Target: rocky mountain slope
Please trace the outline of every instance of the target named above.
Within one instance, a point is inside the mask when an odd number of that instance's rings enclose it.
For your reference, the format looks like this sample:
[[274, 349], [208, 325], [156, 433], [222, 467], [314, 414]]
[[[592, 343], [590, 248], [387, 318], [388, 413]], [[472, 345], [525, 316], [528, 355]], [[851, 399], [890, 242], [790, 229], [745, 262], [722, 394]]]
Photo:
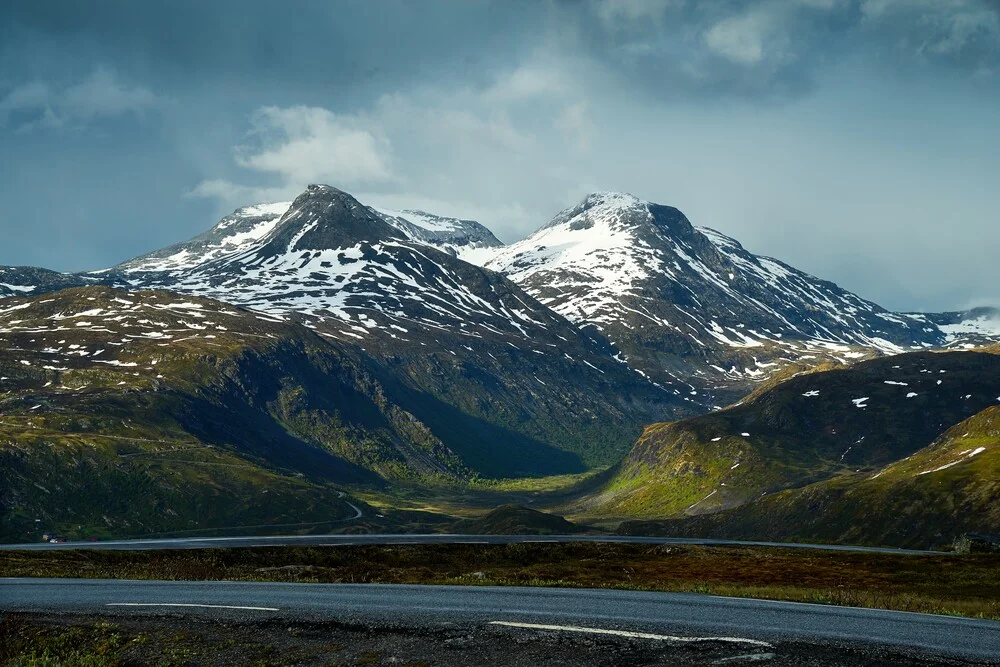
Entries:
[[[831, 362], [843, 363], [901, 351], [978, 346], [1000, 339], [1000, 310], [988, 309], [942, 314], [894, 313], [774, 259], [750, 254], [736, 241], [710, 229], [695, 227], [676, 209], [617, 193], [595, 193], [563, 212], [530, 237], [506, 247], [480, 223], [419, 212], [371, 208], [330, 186], [312, 186], [295, 201], [241, 208], [201, 236], [92, 274], [31, 276], [10, 268], [6, 288], [0, 279], [0, 293], [36, 293], [61, 286], [97, 281], [114, 286], [167, 289], [217, 298], [306, 322], [327, 334], [371, 348], [392, 348], [382, 355], [400, 360], [430, 346], [461, 357], [469, 340], [483, 335], [521, 347], [516, 339], [559, 330], [546, 346], [562, 346], [557, 339], [586, 340], [588, 363], [601, 367], [610, 358], [686, 403], [686, 412], [697, 412], [731, 403], [770, 377]], [[447, 331], [463, 337], [447, 343], [433, 336], [416, 344], [406, 333]], [[476, 263], [506, 275], [512, 284], [469, 266]], [[567, 318], [580, 332], [568, 333], [559, 316]]]
[[993, 405], [951, 428], [928, 446], [907, 457], [874, 471], [848, 473], [814, 484], [769, 495], [735, 509], [673, 521], [629, 522], [620, 527], [621, 533], [637, 535], [666, 535], [815, 541], [925, 548], [948, 546], [963, 533], [1000, 534], [1000, 405]]
[[881, 467], [908, 457], [956, 424], [1000, 402], [1000, 355], [958, 351], [942, 353], [910, 353], [862, 362], [848, 367], [802, 374], [755, 393], [741, 403], [721, 411], [671, 423], [650, 426], [623, 461], [606, 473], [578, 506], [581, 512], [622, 517], [665, 517], [703, 514], [742, 505], [777, 491], [861, 470], [872, 474]]
[[[449, 406], [427, 424], [439, 432], [465, 438], [476, 451], [467, 455], [468, 464], [484, 473], [513, 475], [534, 471], [572, 471], [615, 460], [651, 418], [682, 414], [682, 398], [653, 384], [611, 358], [606, 341], [586, 333], [542, 305], [500, 274], [477, 267], [426, 243], [429, 232], [422, 239], [398, 217], [366, 207], [345, 192], [326, 186], [311, 186], [274, 220], [239, 213], [210, 235], [213, 242], [193, 241], [178, 250], [156, 254], [184, 259], [183, 266], [154, 263], [142, 258], [98, 274], [103, 281], [128, 289], [155, 288], [219, 299], [300, 323], [328, 339], [355, 346], [418, 399]], [[452, 230], [445, 246], [464, 238], [472, 249], [496, 241], [471, 223], [438, 220], [432, 224]], [[237, 227], [238, 244], [217, 240]]]
[[[543, 303], [586, 329], [597, 330], [614, 344], [618, 359], [665, 386], [686, 386], [687, 392], [710, 392], [716, 405], [738, 399], [759, 381], [788, 366], [812, 366], [825, 361], [848, 362], [870, 356], [967, 343], [966, 333], [990, 331], [992, 313], [929, 315], [892, 313], [827, 281], [820, 280], [775, 259], [753, 255], [733, 239], [711, 229], [694, 227], [679, 210], [619, 193], [595, 193], [560, 214], [530, 237], [499, 250], [485, 265], [506, 275]], [[967, 318], [979, 321], [979, 326], [963, 324]], [[1000, 336], [1000, 323], [988, 335]]]
[[76, 287], [92, 284], [97, 281], [88, 277], [72, 274], [61, 273], [42, 268], [25, 266], [17, 267], [0, 266], [0, 298], [8, 296], [37, 294], [72, 287]]
[[[895, 478], [895, 473], [855, 480], [911, 455], [954, 424], [992, 406], [1000, 395], [1000, 357], [977, 352], [933, 353], [927, 350], [986, 346], [1000, 339], [1000, 312], [991, 309], [939, 314], [896, 314], [773, 259], [752, 255], [730, 237], [693, 225], [676, 209], [615, 193], [593, 194], [521, 242], [505, 247], [480, 223], [419, 212], [376, 209], [333, 187], [315, 185], [290, 202], [242, 207], [198, 237], [97, 272], [65, 274], [29, 267], [0, 267], [0, 530], [42, 519], [54, 526], [85, 526], [111, 534], [198, 529], [210, 525], [339, 521], [357, 511], [337, 494], [342, 484], [382, 485], [386, 480], [441, 481], [570, 473], [619, 462], [596, 480], [576, 509], [605, 516], [690, 517], [743, 507], [748, 521], [803, 511], [801, 498], [830, 497], [844, 485]], [[972, 470], [963, 459], [942, 472]], [[711, 409], [747, 397], [727, 410]]]
[[395, 386], [396, 398], [443, 442], [465, 442], [460, 458], [466, 468], [491, 476], [569, 472], [614, 462], [631, 445], [643, 425], [701, 413], [734, 400], [771, 379], [828, 363], [841, 363], [903, 350], [979, 344], [993, 340], [993, 310], [932, 315], [890, 313], [846, 291], [773, 260], [752, 255], [731, 238], [693, 225], [677, 210], [616, 193], [595, 194], [560, 215], [527, 240], [505, 247], [481, 224], [419, 212], [375, 210], [336, 188], [316, 185], [291, 202], [243, 207], [201, 236], [102, 271], [75, 275], [12, 267], [0, 274], [0, 294], [36, 295], [72, 285], [101, 284], [127, 290], [156, 289], [217, 300], [258, 311], [278, 323], [298, 324], [368, 365], [383, 387]]

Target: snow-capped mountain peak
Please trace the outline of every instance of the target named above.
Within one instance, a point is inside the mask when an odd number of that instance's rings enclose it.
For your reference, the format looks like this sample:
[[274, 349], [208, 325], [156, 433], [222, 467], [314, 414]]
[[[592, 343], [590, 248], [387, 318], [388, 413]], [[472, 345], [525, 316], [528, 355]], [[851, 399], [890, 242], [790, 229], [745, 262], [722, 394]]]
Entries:
[[0, 294], [32, 293], [75, 284], [100, 283], [124, 287], [165, 289], [220, 299], [302, 321], [344, 341], [431, 346], [445, 332], [467, 339], [502, 339], [518, 348], [548, 336], [556, 348], [574, 337], [591, 342], [609, 359], [692, 402], [715, 404], [742, 396], [752, 383], [770, 377], [784, 366], [853, 361], [867, 356], [918, 349], [976, 345], [1000, 338], [996, 311], [932, 314], [897, 314], [777, 260], [751, 253], [734, 239], [712, 229], [694, 226], [680, 210], [619, 192], [596, 192], [559, 214], [527, 238], [506, 247], [480, 223], [418, 211], [372, 208], [333, 186], [311, 185], [291, 203], [261, 204], [241, 208], [198, 237], [100, 272], [67, 276], [6, 268], [0, 276]]
[[674, 272], [664, 262], [658, 249], [665, 244], [675, 245], [672, 235], [681, 238], [690, 234], [691, 225], [677, 209], [651, 204], [629, 194], [610, 192], [590, 194], [576, 206], [566, 209], [528, 238], [501, 249], [485, 266], [504, 273], [516, 282], [534, 291], [536, 297], [565, 316], [580, 322], [595, 323], [617, 321], [626, 309], [621, 298], [637, 293], [644, 281], [660, 274]]
[[440, 216], [417, 210], [394, 210], [372, 207], [373, 211], [382, 216], [390, 224], [401, 230], [410, 240], [429, 245], [474, 264], [481, 265], [488, 261], [503, 244], [491, 231], [478, 222], [471, 220]]
[[222, 257], [243, 251], [272, 232], [281, 218], [291, 208], [292, 202], [277, 202], [251, 205], [237, 209], [209, 230], [187, 241], [175, 244], [133, 259], [118, 266], [114, 270], [128, 272], [169, 272], [186, 270]]
[[275, 252], [294, 252], [306, 250], [323, 250], [347, 247], [362, 241], [373, 242], [377, 241], [404, 240], [406, 236], [396, 227], [389, 224], [380, 216], [349, 194], [331, 186], [325, 185], [309, 185], [305, 191], [296, 198], [268, 236], [261, 250], [263, 254]]
[[[331, 186], [311, 185], [277, 216], [279, 206], [259, 206], [242, 209], [198, 239], [152, 255], [159, 263], [140, 258], [100, 274], [104, 280], [118, 286], [168, 289], [227, 301], [283, 317], [301, 319], [336, 337], [358, 342], [380, 336], [397, 340], [413, 326], [422, 331], [452, 331], [467, 336], [514, 336], [519, 339], [549, 327], [580, 335], [569, 323], [535, 302], [503, 277], [461, 260], [452, 249], [464, 245], [488, 251], [500, 241], [476, 222], [405, 212], [406, 218], [387, 214], [364, 205], [349, 194]], [[238, 244], [224, 242], [235, 233], [247, 237]]]
[[600, 192], [561, 213], [529, 237], [502, 249], [485, 266], [504, 273], [547, 306], [583, 327], [594, 326], [620, 350], [619, 359], [652, 378], [667, 384], [683, 377], [701, 387], [767, 377], [780, 366], [805, 359], [850, 361], [867, 355], [947, 344], [944, 332], [916, 318], [891, 313], [827, 281], [823, 281], [773, 259], [752, 254], [733, 239], [711, 229], [694, 227], [680, 210], [620, 193]]

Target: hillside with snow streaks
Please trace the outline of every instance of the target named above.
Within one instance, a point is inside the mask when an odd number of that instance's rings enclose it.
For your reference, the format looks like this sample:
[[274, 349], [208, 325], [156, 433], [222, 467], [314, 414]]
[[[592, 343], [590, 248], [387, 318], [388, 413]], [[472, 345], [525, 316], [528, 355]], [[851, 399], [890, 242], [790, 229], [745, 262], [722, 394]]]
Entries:
[[709, 228], [695, 227], [679, 210], [621, 193], [595, 193], [563, 212], [528, 238], [506, 247], [481, 223], [414, 210], [393, 210], [368, 206], [334, 187], [314, 185], [294, 201], [241, 207], [204, 234], [102, 271], [69, 275], [25, 267], [0, 267], [0, 296], [39, 293], [70, 286], [100, 284], [126, 288], [157, 288], [216, 298], [305, 323], [324, 334], [396, 357], [402, 347], [468, 358], [486, 353], [469, 342], [481, 338], [545, 357], [557, 353], [607, 374], [609, 367], [631, 374], [702, 410], [736, 400], [770, 377], [827, 363], [847, 364], [869, 357], [923, 349], [968, 348], [1000, 341], [1000, 311], [989, 309], [937, 314], [892, 313], [841, 288], [774, 259], [749, 253], [738, 241]]
[[250, 231], [269, 223], [269, 231], [228, 251], [179, 270], [136, 270], [134, 261], [100, 274], [101, 280], [121, 288], [161, 289], [223, 301], [248, 308], [270, 318], [301, 323], [327, 339], [353, 345], [374, 362], [387, 386], [399, 386], [418, 405], [433, 404], [426, 425], [440, 438], [468, 439], [473, 449], [465, 459], [470, 468], [515, 474], [529, 469], [497, 448], [532, 453], [532, 460], [546, 470], [575, 471], [613, 461], [636, 437], [644, 424], [706, 409], [675, 390], [656, 385], [616, 361], [606, 341], [585, 331], [538, 302], [502, 274], [465, 262], [428, 238], [446, 239], [450, 244], [497, 243], [492, 235], [469, 237], [477, 229], [460, 220], [423, 221], [437, 229], [416, 228], [415, 224], [373, 209], [334, 187], [313, 185], [296, 198], [276, 222], [256, 221]]
[[79, 275], [62, 273], [37, 267], [23, 266], [14, 267], [6, 266], [0, 266], [0, 298], [11, 296], [32, 294], [85, 285], [93, 283], [94, 279]]
[[[249, 207], [237, 211], [207, 233], [188, 242], [128, 262], [109, 271], [110, 276], [129, 287], [162, 288], [230, 302], [279, 316], [305, 320], [313, 326], [327, 325], [327, 332], [353, 339], [364, 339], [373, 329], [402, 331], [413, 326], [429, 329], [474, 330], [490, 334], [525, 336], [538, 327], [568, 328], [561, 318], [543, 307], [500, 276], [455, 258], [446, 241], [484, 247], [499, 243], [487, 230], [483, 236], [469, 221], [421, 218], [431, 229], [365, 206], [346, 193], [326, 186], [312, 186], [292, 203]], [[441, 251], [431, 241], [441, 241]]]
[[371, 210], [405, 233], [408, 239], [429, 245], [473, 264], [481, 265], [490, 259], [503, 244], [491, 231], [477, 221], [446, 217], [415, 210], [393, 210], [371, 207]]
[[770, 376], [784, 366], [828, 362], [848, 363], [868, 356], [950, 345], [959, 341], [924, 316], [894, 314], [839, 287], [771, 258], [757, 256], [744, 249], [737, 241], [711, 229], [694, 227], [679, 210], [620, 193], [595, 193], [563, 212], [528, 238], [501, 249], [485, 266], [504, 273], [547, 306], [581, 326], [597, 329], [619, 348], [617, 358], [660, 383], [690, 382], [692, 392], [713, 388], [732, 389], [732, 399], [752, 382]]
[[291, 202], [252, 205], [238, 209], [232, 214], [224, 218], [212, 229], [185, 242], [175, 244], [133, 259], [118, 266], [116, 270], [127, 272], [180, 272], [247, 249], [255, 242], [265, 237], [275, 227], [282, 216], [291, 207]]

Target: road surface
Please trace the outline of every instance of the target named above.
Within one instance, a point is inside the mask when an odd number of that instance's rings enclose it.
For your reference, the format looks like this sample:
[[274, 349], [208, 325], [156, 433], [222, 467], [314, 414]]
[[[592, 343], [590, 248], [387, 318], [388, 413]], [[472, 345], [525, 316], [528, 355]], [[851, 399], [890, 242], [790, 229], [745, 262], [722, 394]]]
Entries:
[[217, 548], [281, 546], [329, 546], [367, 544], [399, 545], [408, 544], [445, 544], [468, 543], [494, 544], [562, 542], [589, 542], [720, 546], [760, 546], [838, 551], [855, 551], [894, 554], [934, 554], [939, 552], [857, 546], [741, 541], [713, 539], [617, 536], [611, 535], [569, 535], [547, 536], [503, 535], [462, 535], [440, 534], [425, 535], [405, 534], [372, 534], [368, 535], [301, 535], [279, 536], [205, 537], [121, 540], [98, 542], [80, 542], [9, 544], [0, 544], [0, 550], [61, 550], [68, 549], [141, 550]]
[[606, 590], [491, 587], [253, 583], [247, 582], [179, 582], [59, 579], [0, 579], [0, 610], [52, 613], [179, 614], [197, 616], [312, 621], [381, 622], [414, 627], [500, 624], [524, 633], [552, 632], [585, 633], [597, 630], [605, 633], [673, 641], [720, 641], [757, 650], [784, 641], [821, 641], [894, 647], [978, 660], [1000, 660], [1000, 623], [933, 615], [697, 595]]

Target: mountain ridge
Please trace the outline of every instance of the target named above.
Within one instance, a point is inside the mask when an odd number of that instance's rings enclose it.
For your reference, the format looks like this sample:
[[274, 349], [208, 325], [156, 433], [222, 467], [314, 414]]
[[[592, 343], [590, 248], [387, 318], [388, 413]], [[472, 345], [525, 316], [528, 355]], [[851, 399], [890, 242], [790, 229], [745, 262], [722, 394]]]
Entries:
[[597, 330], [616, 346], [618, 357], [659, 384], [711, 396], [709, 403], [718, 406], [737, 400], [761, 380], [786, 367], [804, 363], [848, 363], [862, 358], [917, 349], [944, 347], [958, 343], [934, 323], [943, 316], [894, 314], [831, 283], [814, 277], [777, 260], [747, 252], [738, 241], [709, 228], [694, 226], [678, 209], [649, 202], [625, 193], [595, 193], [560, 213], [533, 234], [498, 251], [485, 265], [508, 275], [532, 295], [579, 326]]
[[[199, 236], [103, 270], [84, 274], [58, 274], [41, 270], [7, 268], [0, 276], [0, 294], [34, 293], [61, 286], [93, 284], [172, 290], [227, 300], [284, 317], [304, 318], [339, 339], [360, 342], [378, 335], [400, 343], [402, 331], [420, 327], [445, 328], [463, 335], [474, 329], [487, 336], [503, 330], [523, 336], [536, 323], [563, 317], [618, 363], [699, 411], [734, 402], [777, 373], [829, 363], [842, 363], [918, 349], [972, 348], [1000, 341], [1000, 309], [942, 313], [892, 313], [833, 284], [800, 271], [776, 259], [749, 253], [738, 241], [709, 228], [694, 226], [680, 210], [616, 192], [596, 192], [558, 214], [529, 237], [506, 247], [480, 223], [414, 211], [394, 211], [364, 205], [348, 193], [331, 186], [311, 185], [293, 201], [242, 207]], [[501, 273], [539, 302], [530, 306], [508, 286], [499, 302], [493, 297], [498, 283], [472, 266]]]
[[[598, 483], [637, 464], [650, 470], [663, 461], [651, 451], [691, 423], [721, 423], [766, 404], [763, 422], [731, 428], [707, 443], [685, 440], [675, 472], [693, 483], [672, 489], [666, 511], [708, 512], [751, 501], [755, 495], [845, 471], [848, 464], [880, 465], [887, 457], [854, 460], [858, 435], [815, 433], [813, 452], [795, 450], [777, 427], [796, 421], [775, 388], [813, 381], [806, 371], [861, 373], [870, 365], [893, 366], [886, 354], [929, 355], [927, 365], [970, 352], [935, 355], [930, 351], [996, 345], [995, 310], [928, 314], [897, 314], [772, 258], [753, 255], [734, 239], [691, 223], [680, 210], [619, 193], [594, 193], [517, 243], [505, 247], [479, 223], [420, 212], [377, 209], [332, 186], [313, 185], [290, 202], [242, 207], [199, 236], [100, 271], [72, 275], [27, 267], [0, 267], [0, 322], [13, 345], [0, 357], [0, 399], [28, 423], [47, 424], [49, 437], [11, 427], [20, 496], [0, 500], [16, 507], [37, 483], [47, 487], [42, 454], [55, 437], [86, 453], [86, 436], [50, 429], [89, 421], [104, 409], [126, 417], [115, 429], [139, 428], [153, 440], [166, 434], [216, 443], [238, 442], [249, 424], [244, 450], [206, 453], [212, 465], [249, 465], [289, 493], [323, 494], [322, 488], [270, 476], [305, 462], [347, 475], [320, 480], [320, 486], [339, 480], [461, 480], [577, 473], [617, 463]], [[175, 347], [182, 380], [159, 417], [164, 354]], [[245, 341], [228, 324], [211, 333], [202, 321], [208, 311], [254, 325]], [[136, 484], [153, 485], [160, 502], [176, 503], [174, 486], [140, 471]], [[62, 376], [95, 378], [101, 390], [75, 399]], [[107, 446], [87, 464], [106, 470], [123, 454]], [[169, 323], [122, 310], [157, 307], [171, 311]], [[625, 508], [633, 488], [619, 480], [612, 503]], [[941, 422], [969, 415], [949, 397]], [[174, 525], [158, 511], [142, 515], [149, 526]], [[854, 418], [876, 403], [852, 404], [841, 405]], [[250, 343], [258, 334], [283, 340], [261, 348]], [[143, 356], [121, 356], [119, 346], [143, 348]], [[893, 440], [885, 451], [901, 456], [905, 447]], [[687, 458], [687, 444], [709, 453]], [[760, 423], [775, 431], [761, 441]], [[232, 492], [247, 480], [232, 479]]]

